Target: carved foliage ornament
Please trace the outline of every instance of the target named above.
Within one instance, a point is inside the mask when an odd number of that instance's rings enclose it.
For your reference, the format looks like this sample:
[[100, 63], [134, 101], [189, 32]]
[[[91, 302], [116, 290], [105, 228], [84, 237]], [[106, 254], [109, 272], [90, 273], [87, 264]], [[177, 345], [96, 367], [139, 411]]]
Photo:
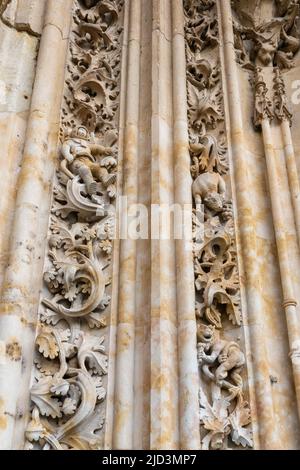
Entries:
[[112, 242], [114, 231], [114, 201], [116, 194], [116, 186], [118, 107], [120, 64], [120, 42], [123, 2], [111, 0], [74, 0], [73, 23], [62, 113], [59, 164], [53, 190], [53, 201], [47, 254], [44, 275], [45, 287], [40, 306], [40, 324], [36, 341], [37, 350], [31, 395], [32, 405], [32, 416], [26, 432], [27, 448], [40, 449], [75, 449], [86, 450], [103, 448], [103, 430], [105, 419], [106, 378], [108, 363], [105, 331], [110, 301], [109, 295]]
[[269, 121], [269, 122], [276, 118], [280, 123], [284, 120], [288, 121], [292, 126], [292, 114], [289, 109], [284, 79], [281, 71], [277, 66], [273, 71], [273, 102], [271, 101], [263, 73], [263, 69], [257, 66], [255, 69], [253, 82], [255, 99], [254, 110], [254, 125], [256, 129], [260, 129], [263, 120], [265, 119]]
[[266, 5], [265, 0], [258, 0], [251, 2], [243, 0], [233, 0], [232, 4], [235, 17], [234, 22], [235, 44], [237, 59], [240, 64], [245, 68], [253, 70], [254, 66], [265, 67], [272, 66], [276, 66], [282, 69], [290, 69], [294, 64], [294, 56], [299, 51], [300, 43], [299, 15], [300, 11], [299, 0], [274, 0]]
[[[200, 417], [202, 449], [225, 449], [237, 446], [252, 447], [252, 442], [250, 409], [246, 400], [243, 379], [245, 356], [238, 341], [241, 322], [240, 291], [232, 203], [228, 196], [227, 177], [229, 169], [225, 133], [223, 93], [219, 61], [218, 19], [215, 1], [204, 1], [188, 0], [184, 2], [186, 20], [185, 30], [186, 38], [187, 76], [189, 131], [191, 163], [191, 171], [193, 178], [192, 192], [195, 205], [194, 214], [194, 258], [195, 274], [198, 359], [201, 383], [199, 396], [200, 404]], [[236, 329], [235, 340], [226, 331]], [[203, 224], [205, 230], [199, 230]]]

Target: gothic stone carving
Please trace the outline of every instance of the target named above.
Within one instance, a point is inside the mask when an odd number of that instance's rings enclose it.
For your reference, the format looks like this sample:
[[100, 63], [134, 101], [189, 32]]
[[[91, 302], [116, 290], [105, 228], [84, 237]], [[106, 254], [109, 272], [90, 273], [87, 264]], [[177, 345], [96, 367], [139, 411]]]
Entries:
[[[255, 2], [248, 2], [244, 0], [233, 0], [235, 45], [237, 61], [241, 66], [253, 72], [254, 77], [250, 79], [254, 86], [255, 103], [254, 108], [254, 126], [258, 131], [261, 127], [261, 123], [263, 119], [271, 120], [275, 118], [280, 122], [285, 119], [292, 123], [292, 114], [288, 108], [286, 92], [282, 70], [293, 67], [295, 54], [299, 51], [300, 45], [299, 22], [300, 5], [299, 0], [274, 0], [268, 4], [268, 12], [267, 16], [262, 15], [263, 1], [259, 0]], [[274, 93], [272, 97], [268, 97], [268, 90], [265, 80], [266, 67], [273, 68], [275, 74], [273, 88], [270, 92]]]
[[32, 403], [32, 416], [26, 432], [27, 448], [42, 449], [75, 449], [86, 450], [103, 448], [103, 428], [105, 420], [106, 375], [108, 362], [105, 331], [110, 301], [109, 291], [112, 244], [114, 229], [114, 199], [116, 195], [117, 137], [119, 81], [120, 41], [123, 2], [116, 2], [112, 0], [76, 0], [74, 4], [73, 25], [62, 115], [59, 165], [53, 190], [53, 203], [50, 223], [49, 246], [44, 272], [45, 290], [41, 300], [39, 329], [36, 341], [37, 350], [31, 395]]
[[265, 79], [263, 75], [263, 69], [257, 66], [255, 69], [253, 82], [254, 86], [255, 103], [254, 104], [254, 125], [256, 129], [260, 129], [263, 118], [269, 121], [269, 122], [276, 118], [280, 122], [287, 120], [292, 126], [292, 114], [289, 109], [287, 101], [286, 89], [281, 70], [277, 67], [274, 68], [273, 73], [274, 76], [273, 81], [273, 103], [269, 96], [269, 91], [265, 82]]
[[[251, 421], [250, 410], [248, 404], [243, 398], [243, 382], [240, 374], [245, 364], [245, 357], [239, 346], [236, 342], [224, 340], [220, 339], [213, 326], [199, 323], [197, 336], [198, 342], [198, 360], [203, 376], [211, 383], [211, 401], [207, 397], [201, 386], [200, 391], [200, 419], [206, 431], [208, 431], [202, 441], [202, 446], [203, 450], [226, 450], [228, 447], [228, 436], [237, 445], [252, 447], [252, 440], [251, 431], [248, 426]], [[226, 395], [222, 394], [223, 389], [227, 391]]]
[[253, 70], [253, 66], [266, 67], [275, 65], [283, 69], [290, 68], [294, 65], [293, 58], [300, 48], [299, 19], [299, 0], [284, 1], [280, 0], [273, 0], [273, 9], [270, 13], [270, 18], [263, 18], [261, 12], [262, 4], [262, 0], [251, 2], [243, 0], [233, 0], [232, 4], [235, 15], [234, 27], [235, 37], [235, 44], [238, 62], [245, 68]]
[[280, 122], [287, 120], [292, 126], [292, 114], [289, 109], [287, 101], [286, 87], [284, 81], [281, 70], [275, 67], [274, 74], [274, 111], [275, 115]]
[[[222, 84], [219, 64], [218, 29], [216, 2], [191, 0], [184, 2], [186, 17], [186, 39], [188, 108], [190, 142], [191, 168], [193, 179], [192, 191], [195, 204], [194, 217], [194, 231], [195, 237], [194, 252], [195, 274], [198, 359], [201, 383], [200, 388], [200, 416], [202, 443], [202, 449], [226, 449], [235, 446], [252, 447], [250, 408], [245, 398], [245, 388], [242, 377], [244, 373], [245, 357], [239, 342], [239, 332], [242, 322], [240, 300], [240, 291], [237, 261], [232, 204], [229, 194], [228, 163], [224, 119], [224, 105], [222, 95]], [[236, 329], [235, 340], [229, 330]], [[197, 232], [201, 225], [204, 221], [204, 231]]]
[[256, 67], [254, 77], [255, 96], [254, 117], [254, 125], [258, 130], [260, 127], [263, 119], [273, 120], [274, 116], [273, 111], [273, 107], [272, 103], [268, 97], [268, 89], [262, 74], [262, 70], [260, 67]]

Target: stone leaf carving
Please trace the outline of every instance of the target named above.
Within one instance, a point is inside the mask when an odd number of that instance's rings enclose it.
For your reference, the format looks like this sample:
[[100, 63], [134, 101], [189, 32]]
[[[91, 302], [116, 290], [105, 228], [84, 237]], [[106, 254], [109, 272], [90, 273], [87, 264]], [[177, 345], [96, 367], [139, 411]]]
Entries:
[[205, 136], [208, 130], [216, 128], [218, 122], [223, 120], [223, 115], [222, 96], [219, 75], [219, 67], [215, 65], [214, 69], [206, 60], [202, 59], [196, 62], [191, 62], [188, 66], [188, 73], [187, 77], [188, 81], [188, 92], [189, 116], [194, 130], [201, 136]]
[[40, 367], [39, 356], [36, 360], [37, 370], [31, 392], [31, 396], [34, 406], [32, 417], [26, 432], [26, 436], [30, 443], [38, 443], [41, 448], [59, 450], [76, 448], [74, 442], [80, 442], [80, 449], [101, 448], [101, 435], [97, 432], [103, 428], [103, 417], [97, 415], [98, 425], [86, 435], [86, 426], [90, 426], [90, 418], [99, 411], [97, 407], [105, 398], [106, 393], [102, 381], [102, 376], [107, 374], [107, 358], [104, 346], [104, 337], [90, 336], [87, 339], [81, 331], [77, 336], [71, 334], [72, 324], [69, 329], [55, 328], [42, 324], [37, 339], [37, 344], [41, 355], [47, 360], [57, 360], [59, 369], [56, 373], [47, 375], [41, 371], [45, 367], [45, 363]]
[[223, 398], [216, 399], [211, 406], [205, 394], [202, 391], [200, 394], [200, 419], [207, 433], [202, 440], [202, 450], [228, 450], [228, 436], [237, 446], [248, 447], [253, 447], [253, 442], [251, 430], [247, 427], [251, 421], [251, 416], [249, 407], [247, 402], [239, 401], [234, 411], [229, 413], [230, 402]]
[[262, 1], [250, 2], [243, 0], [234, 0], [232, 3], [235, 16], [234, 26], [235, 40], [235, 45], [238, 61], [244, 68], [253, 69], [254, 66], [265, 67], [275, 65], [282, 69], [291, 68], [294, 64], [293, 58], [300, 48], [300, 37], [298, 21], [300, 8], [298, 0], [286, 1], [281, 1], [273, 0], [273, 8], [268, 19], [261, 13]]
[[52, 300], [44, 298], [42, 302], [46, 306], [53, 311], [64, 316], [76, 318], [86, 316], [98, 309], [103, 310], [105, 307], [106, 296], [105, 295], [105, 288], [109, 281], [105, 276], [104, 270], [107, 266], [107, 252], [108, 248], [104, 241], [108, 241], [111, 245], [111, 240], [101, 240], [98, 234], [101, 230], [101, 224], [95, 224], [89, 229], [83, 224], [78, 223], [73, 225], [70, 231], [62, 220], [59, 224], [54, 221], [51, 225], [51, 230], [53, 234], [50, 240], [51, 246], [51, 250], [49, 250], [49, 257], [53, 263], [50, 270], [45, 272], [44, 277], [49, 290], [53, 296]]
[[220, 339], [217, 334], [213, 326], [199, 323], [197, 335], [198, 343], [198, 360], [202, 375], [211, 384], [210, 393], [210, 401], [202, 388], [200, 390], [200, 419], [204, 427], [207, 432], [202, 440], [203, 450], [217, 450], [226, 449], [229, 435], [236, 446], [253, 447], [252, 435], [251, 430], [247, 427], [251, 421], [251, 416], [249, 406], [243, 397], [243, 382], [240, 374], [245, 364], [245, 357], [239, 346], [236, 342]]
[[63, 122], [67, 128], [72, 127], [76, 119], [90, 130], [98, 134], [115, 128], [115, 122], [114, 117], [118, 107], [120, 64], [120, 47], [119, 38], [121, 31], [119, 19], [119, 13], [122, 9], [123, 3], [110, 0], [103, 0], [96, 2], [88, 2], [93, 8], [86, 9], [80, 8], [75, 8], [74, 15], [74, 30], [70, 47], [71, 56], [68, 66], [68, 74], [66, 82], [68, 87], [65, 97], [65, 105], [63, 109]]
[[219, 69], [219, 63], [213, 64], [203, 57], [203, 53], [206, 49], [210, 50], [218, 44], [218, 28], [216, 4], [214, 0], [208, 1], [184, 0], [184, 8], [186, 19], [185, 29], [186, 41], [187, 67], [188, 99], [188, 112], [192, 127], [197, 135], [205, 136], [208, 130], [213, 129], [217, 127], [217, 123], [223, 119], [223, 108]]
[[222, 328], [222, 313], [226, 314], [233, 325], [241, 325], [239, 286], [239, 280], [236, 263], [236, 254], [233, 246], [231, 236], [225, 230], [222, 235], [219, 230], [212, 238], [205, 242], [199, 253], [195, 253], [195, 274], [196, 278], [195, 282], [196, 288], [200, 295], [197, 304], [197, 313], [200, 318], [205, 317], [210, 324], [214, 325], [218, 328]]
[[45, 287], [41, 300], [39, 320], [40, 324], [36, 342], [35, 372], [31, 390], [32, 410], [31, 420], [26, 431], [27, 448], [65, 450], [98, 450], [103, 448], [103, 429], [105, 421], [106, 377], [108, 372], [107, 341], [105, 332], [110, 302], [112, 243], [114, 235], [116, 184], [117, 172], [118, 112], [121, 42], [122, 2], [111, 0], [75, 0], [63, 106], [62, 110], [59, 152], [59, 163], [54, 183], [47, 253], [44, 272]]
[[218, 42], [218, 26], [216, 12], [216, 5], [215, 0], [184, 0], [184, 7], [186, 18], [186, 39], [189, 48], [197, 55], [205, 48], [209, 46], [214, 47]]
[[[186, 20], [185, 28], [186, 42], [188, 108], [191, 172], [193, 178], [192, 191], [195, 206], [193, 216], [194, 252], [194, 266], [195, 278], [198, 357], [200, 380], [200, 429], [203, 449], [210, 450], [227, 449], [239, 446], [244, 447], [252, 447], [251, 415], [249, 406], [245, 398], [244, 376], [245, 356], [238, 340], [242, 323], [239, 274], [238, 270], [232, 202], [229, 194], [228, 175], [229, 171], [221, 74], [219, 65], [220, 59], [218, 31], [218, 18], [215, 1], [191, 1], [184, 1]], [[240, 36], [240, 46], [244, 49], [244, 37]], [[246, 61], [248, 51], [242, 51]]]

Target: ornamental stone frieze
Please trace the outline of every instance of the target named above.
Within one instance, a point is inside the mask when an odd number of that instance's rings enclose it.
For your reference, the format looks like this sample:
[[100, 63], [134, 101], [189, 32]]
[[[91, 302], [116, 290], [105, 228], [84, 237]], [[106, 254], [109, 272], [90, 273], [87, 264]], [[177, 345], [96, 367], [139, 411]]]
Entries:
[[299, 312], [300, 254], [300, 138], [299, 134], [300, 0], [0, 0], [0, 100], [1, 178], [0, 215], [0, 449], [34, 450], [227, 450], [300, 449], [300, 316]]

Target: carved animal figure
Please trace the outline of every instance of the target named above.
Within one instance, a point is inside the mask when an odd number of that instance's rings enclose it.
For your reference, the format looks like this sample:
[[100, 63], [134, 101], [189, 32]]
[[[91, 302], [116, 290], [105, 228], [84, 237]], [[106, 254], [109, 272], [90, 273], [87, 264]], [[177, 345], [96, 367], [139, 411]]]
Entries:
[[275, 44], [271, 41], [269, 42], [258, 42], [256, 61], [256, 65], [259, 66], [268, 66], [273, 63], [275, 55], [277, 48], [277, 44]]
[[208, 171], [199, 175], [194, 182], [192, 186], [192, 191], [193, 195], [196, 205], [201, 205], [202, 203], [210, 210], [217, 213], [221, 212], [223, 208], [225, 201], [226, 185], [224, 180], [221, 175], [212, 171]]
[[[205, 325], [199, 322], [197, 330], [198, 350], [198, 361], [205, 376], [216, 383], [221, 388], [232, 390], [235, 388], [241, 391], [243, 383], [240, 373], [245, 364], [245, 357], [239, 346], [236, 342], [224, 340], [216, 337], [215, 327], [209, 325]], [[216, 368], [212, 373], [211, 368]], [[227, 378], [232, 381], [224, 380]]]
[[[62, 153], [64, 160], [62, 167], [68, 175], [72, 177], [72, 173], [81, 177], [86, 186], [87, 193], [92, 196], [97, 193], [97, 180], [103, 183], [106, 188], [116, 181], [116, 174], [110, 174], [107, 168], [117, 165], [114, 158], [108, 156], [112, 154], [112, 149], [98, 144], [91, 143], [87, 129], [83, 127], [80, 127], [71, 133], [65, 140], [62, 147]], [[96, 160], [96, 155], [106, 155], [107, 157], [102, 159], [100, 164]], [[71, 171], [71, 176], [67, 170], [66, 165], [68, 165]]]

